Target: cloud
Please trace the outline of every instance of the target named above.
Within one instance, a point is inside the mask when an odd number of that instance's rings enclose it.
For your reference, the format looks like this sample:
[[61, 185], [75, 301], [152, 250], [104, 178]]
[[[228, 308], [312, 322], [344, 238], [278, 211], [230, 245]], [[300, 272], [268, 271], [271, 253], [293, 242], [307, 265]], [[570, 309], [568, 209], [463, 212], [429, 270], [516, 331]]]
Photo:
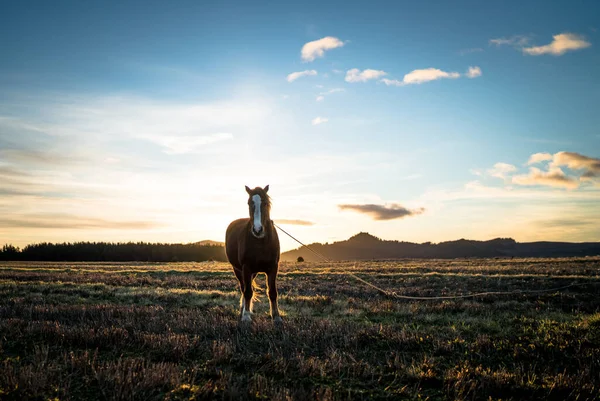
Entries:
[[318, 74], [316, 70], [305, 70], [303, 71], [290, 73], [287, 77], [286, 80], [291, 83], [292, 82], [302, 77], [309, 76], [315, 76]]
[[554, 154], [552, 164], [555, 166], [565, 166], [573, 170], [584, 170], [582, 176], [583, 180], [592, 178], [600, 177], [600, 159], [586, 156], [579, 154], [579, 153], [562, 151]]
[[311, 121], [312, 125], [317, 125], [322, 124], [328, 122], [328, 118], [320, 117], [316, 117]]
[[547, 171], [543, 171], [535, 167], [531, 167], [528, 174], [520, 175], [512, 177], [512, 182], [519, 185], [528, 186], [534, 186], [539, 185], [555, 187], [560, 187], [568, 189], [574, 189], [579, 186], [579, 182], [575, 178], [567, 176], [559, 167], [552, 167]]
[[475, 78], [481, 76], [482, 74], [481, 68], [477, 66], [472, 67], [471, 65], [468, 69], [467, 73], [465, 75], [469, 78]]
[[446, 72], [439, 69], [431, 68], [423, 69], [414, 70], [409, 73], [405, 75], [402, 81], [396, 80], [385, 79], [380, 80], [389, 86], [403, 86], [413, 84], [419, 84], [440, 79], [455, 79], [460, 77], [460, 74], [457, 72]]
[[12, 168], [14, 167], [0, 165], [0, 177], [28, 177], [29, 175], [28, 173]]
[[527, 163], [529, 165], [536, 164], [544, 161], [548, 161], [553, 159], [552, 155], [548, 153], [536, 153], [532, 155], [531, 155]]
[[439, 69], [431, 68], [427, 68], [429, 69], [414, 70], [404, 76], [403, 81], [407, 84], [420, 84], [422, 83], [440, 79], [455, 79], [460, 77], [460, 74], [456, 72], [446, 72]]
[[51, 150], [19, 149], [4, 149], [0, 151], [0, 162], [4, 160], [9, 163], [20, 164], [49, 165], [52, 166], [74, 164], [84, 162], [83, 158], [72, 156], [63, 155]]
[[560, 33], [562, 34], [553, 35], [553, 41], [549, 44], [542, 46], [525, 47], [522, 49], [524, 53], [535, 56], [549, 54], [556, 56], [562, 55], [567, 52], [586, 48], [591, 46], [590, 42], [586, 41], [584, 37], [570, 33]]
[[349, 210], [364, 214], [371, 216], [375, 220], [391, 220], [420, 214], [424, 212], [425, 208], [410, 210], [398, 204], [392, 204], [388, 206], [372, 204], [340, 204], [338, 206], [340, 210]]
[[505, 163], [500, 162], [495, 164], [493, 168], [488, 170], [488, 174], [494, 177], [502, 179], [505, 179], [508, 174], [512, 173], [517, 171], [517, 168], [513, 165]]
[[528, 44], [531, 40], [529, 36], [523, 35], [515, 35], [508, 38], [498, 38], [489, 40], [490, 45], [502, 46], [505, 45], [514, 46], [512, 47], [520, 48]]
[[347, 71], [346, 74], [345, 81], [350, 83], [365, 82], [369, 80], [377, 79], [388, 74], [385, 71], [369, 69], [366, 69], [361, 72], [359, 69], [355, 68]]
[[320, 58], [324, 56], [325, 51], [333, 49], [344, 46], [344, 43], [339, 39], [335, 37], [328, 36], [314, 41], [308, 42], [304, 44], [301, 50], [301, 57], [303, 61], [308, 62], [314, 61], [316, 58]]
[[36, 228], [59, 229], [139, 229], [145, 229], [158, 227], [162, 225], [155, 222], [145, 221], [116, 221], [64, 214], [30, 214], [18, 217], [0, 217], [0, 224], [2, 227], [19, 228]]
[[157, 136], [152, 140], [166, 149], [163, 151], [167, 154], [176, 154], [195, 153], [204, 148], [206, 145], [233, 139], [233, 135], [230, 133], [217, 133], [213, 134], [196, 136]]
[[318, 101], [319, 102], [324, 100], [326, 95], [327, 96], [336, 93], [342, 92], [346, 91], [342, 88], [334, 88], [327, 91], [319, 93], [319, 96], [317, 96], [316, 101]]
[[535, 221], [532, 223], [542, 228], [555, 227], [580, 227], [592, 225], [596, 225], [597, 223], [586, 218], [566, 218], [546, 219]]
[[313, 226], [314, 224], [313, 222], [304, 220], [292, 219], [277, 219], [276, 222], [278, 224], [290, 225], [309, 226]]

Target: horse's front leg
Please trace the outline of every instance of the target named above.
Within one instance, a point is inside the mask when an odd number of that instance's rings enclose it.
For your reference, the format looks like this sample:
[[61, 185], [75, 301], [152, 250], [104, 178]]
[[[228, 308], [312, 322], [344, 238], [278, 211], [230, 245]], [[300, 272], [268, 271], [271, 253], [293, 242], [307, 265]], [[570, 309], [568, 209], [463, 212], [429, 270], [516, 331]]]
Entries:
[[278, 303], [277, 299], [278, 295], [276, 283], [277, 274], [278, 270], [276, 265], [275, 268], [271, 269], [267, 274], [268, 292], [269, 299], [270, 303], [270, 308], [271, 316], [273, 320], [276, 324], [282, 323], [282, 319], [279, 312]]
[[251, 320], [252, 301], [253, 295], [253, 287], [252, 289], [253, 276], [251, 271], [248, 265], [244, 265], [242, 270], [243, 286], [243, 295], [241, 315], [241, 321], [246, 322], [250, 322]]

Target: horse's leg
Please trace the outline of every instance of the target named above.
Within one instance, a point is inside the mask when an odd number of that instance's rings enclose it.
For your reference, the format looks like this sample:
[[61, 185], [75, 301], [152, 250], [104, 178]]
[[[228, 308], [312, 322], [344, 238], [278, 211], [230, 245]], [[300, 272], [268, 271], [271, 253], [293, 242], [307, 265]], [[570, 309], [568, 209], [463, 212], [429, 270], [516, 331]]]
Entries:
[[244, 265], [242, 270], [243, 278], [243, 287], [244, 285], [241, 319], [243, 322], [247, 322], [251, 321], [251, 317], [250, 312], [252, 309], [252, 303], [253, 291], [252, 284], [253, 280], [252, 277], [252, 273], [248, 265]]
[[239, 282], [240, 290], [241, 294], [240, 301], [240, 313], [241, 315], [243, 311], [244, 297], [244, 286], [243, 275], [242, 270], [240, 270], [234, 267], [234, 271], [235, 275]]
[[275, 268], [270, 270], [267, 274], [268, 289], [268, 293], [270, 304], [270, 310], [272, 319], [276, 323], [281, 323], [282, 319], [279, 312], [277, 298], [278, 296], [276, 282], [277, 274], [278, 270], [276, 265]]

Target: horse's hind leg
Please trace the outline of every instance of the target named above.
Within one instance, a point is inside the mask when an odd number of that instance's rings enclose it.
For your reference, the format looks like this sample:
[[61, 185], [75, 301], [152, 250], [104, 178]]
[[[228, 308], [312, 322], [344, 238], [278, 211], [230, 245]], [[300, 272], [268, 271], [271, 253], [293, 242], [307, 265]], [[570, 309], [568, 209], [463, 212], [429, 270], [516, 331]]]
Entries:
[[270, 303], [270, 310], [272, 319], [276, 323], [281, 323], [282, 319], [279, 312], [277, 298], [278, 296], [276, 282], [277, 274], [277, 270], [276, 268], [267, 273], [268, 290], [268, 294]]
[[252, 273], [250, 269], [247, 265], [244, 265], [242, 270], [243, 280], [243, 295], [241, 315], [241, 319], [243, 322], [247, 322], [251, 321], [251, 316], [253, 292], [252, 284], [253, 280]]

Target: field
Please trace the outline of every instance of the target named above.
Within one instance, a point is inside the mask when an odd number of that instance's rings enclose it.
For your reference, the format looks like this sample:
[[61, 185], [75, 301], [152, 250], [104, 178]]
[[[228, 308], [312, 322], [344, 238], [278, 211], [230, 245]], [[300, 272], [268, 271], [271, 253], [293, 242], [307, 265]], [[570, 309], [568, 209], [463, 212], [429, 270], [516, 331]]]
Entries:
[[[286, 320], [282, 329], [274, 327], [268, 315], [268, 299], [262, 294], [250, 326], [238, 325], [239, 292], [231, 268], [224, 263], [124, 264], [94, 263], [0, 263], [0, 399], [121, 400], [269, 399], [274, 400], [414, 399], [517, 400], [591, 400], [600, 398], [600, 258], [565, 259], [500, 259], [442, 260], [347, 263], [282, 263], [279, 278], [280, 307]], [[454, 295], [485, 291], [518, 291], [511, 295], [494, 295], [469, 299], [418, 301], [391, 299], [347, 276], [350, 271], [382, 288], [404, 295], [423, 296]], [[574, 283], [578, 285], [543, 293], [517, 293], [523, 291], [558, 288]], [[259, 275], [259, 285], [265, 289], [264, 277]]]

